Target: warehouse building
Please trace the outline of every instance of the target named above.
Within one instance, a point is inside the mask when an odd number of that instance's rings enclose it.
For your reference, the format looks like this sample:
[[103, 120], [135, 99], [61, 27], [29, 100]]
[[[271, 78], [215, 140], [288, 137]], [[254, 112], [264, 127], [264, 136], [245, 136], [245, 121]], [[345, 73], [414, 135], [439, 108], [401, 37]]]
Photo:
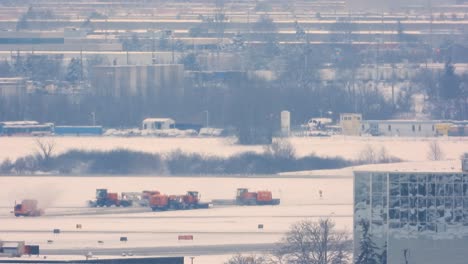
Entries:
[[133, 96], [151, 99], [163, 96], [179, 97], [183, 95], [184, 66], [181, 64], [158, 64], [156, 65], [124, 65], [98, 66], [94, 68], [94, 72], [92, 80], [92, 85], [97, 95], [115, 97], [122, 97]]

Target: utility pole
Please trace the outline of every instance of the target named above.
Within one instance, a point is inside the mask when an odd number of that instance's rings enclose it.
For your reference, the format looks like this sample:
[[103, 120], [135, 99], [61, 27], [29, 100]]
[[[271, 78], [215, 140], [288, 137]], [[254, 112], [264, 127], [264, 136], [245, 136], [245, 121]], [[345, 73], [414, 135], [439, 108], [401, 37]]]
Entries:
[[152, 34], [152, 64], [156, 64], [155, 53], [155, 37], [154, 26], [151, 30]]
[[[81, 47], [80, 52], [80, 84], [84, 83], [83, 82], [84, 77], [83, 66], [83, 51]], [[80, 88], [82, 88], [81, 86]]]
[[209, 112], [210, 111], [206, 110], [202, 112], [206, 113], [206, 128], [210, 127], [209, 126]]
[[92, 121], [92, 125], [95, 126], [96, 126], [96, 121], [95, 112], [91, 112]]

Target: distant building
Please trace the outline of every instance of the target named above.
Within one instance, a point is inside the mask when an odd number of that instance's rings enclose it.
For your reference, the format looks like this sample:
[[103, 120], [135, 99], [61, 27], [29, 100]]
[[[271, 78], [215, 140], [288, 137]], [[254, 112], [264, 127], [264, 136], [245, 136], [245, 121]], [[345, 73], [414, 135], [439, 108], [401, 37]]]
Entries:
[[468, 136], [468, 121], [435, 120], [362, 120], [362, 116], [359, 114], [340, 114], [340, 125], [343, 135], [359, 136], [361, 135], [384, 136], [420, 137], [451, 136]]
[[426, 8], [435, 7], [439, 5], [448, 5], [455, 4], [458, 0], [394, 0], [390, 1], [382, 0], [346, 0], [346, 7], [349, 11], [358, 12], [368, 12], [372, 11], [377, 12], [400, 11], [409, 7], [424, 7]]
[[289, 111], [281, 111], [280, 115], [281, 117], [281, 135], [284, 136], [289, 136], [290, 134], [290, 113]]
[[27, 90], [26, 82], [24, 78], [0, 78], [0, 120], [16, 119], [20, 120], [24, 118], [23, 113], [26, 102]]
[[362, 116], [361, 114], [351, 113], [342, 113], [344, 114], [340, 114], [340, 124], [342, 132], [343, 135], [356, 136], [360, 136], [361, 134], [361, 126]]
[[116, 98], [123, 97], [139, 97], [148, 99], [152, 99], [164, 97], [169, 99], [182, 96], [184, 91], [184, 66], [181, 64], [158, 64], [154, 65], [125, 65], [99, 66], [95, 67], [93, 77], [91, 81], [97, 95]]
[[148, 118], [143, 120], [142, 125], [142, 129], [145, 130], [157, 130], [174, 129], [175, 127], [175, 122], [173, 119], [167, 118]]
[[461, 169], [459, 161], [455, 165], [454, 161], [415, 163], [403, 163], [367, 166], [354, 172], [354, 258], [358, 258], [361, 252], [360, 243], [363, 236], [362, 223], [368, 222], [370, 239], [377, 245], [376, 253], [381, 255], [386, 261], [381, 263], [414, 263], [437, 264], [443, 263], [460, 264], [467, 264], [468, 254], [466, 247], [468, 243], [468, 173], [467, 169], [468, 158], [465, 154], [464, 166], [465, 170]]
[[8, 121], [4, 122], [0, 122], [0, 136], [5, 135], [9, 136], [16, 135], [35, 135], [39, 136], [46, 135], [50, 135], [53, 133], [54, 125], [53, 123], [46, 123], [42, 124], [36, 121]]
[[443, 122], [435, 120], [363, 120], [361, 127], [361, 134], [366, 134], [388, 136], [420, 137], [433, 137], [438, 135], [438, 131], [435, 127], [439, 124]]
[[24, 78], [18, 78], [20, 77], [16, 78], [0, 78], [0, 97], [7, 98], [22, 98], [26, 93], [26, 82]]

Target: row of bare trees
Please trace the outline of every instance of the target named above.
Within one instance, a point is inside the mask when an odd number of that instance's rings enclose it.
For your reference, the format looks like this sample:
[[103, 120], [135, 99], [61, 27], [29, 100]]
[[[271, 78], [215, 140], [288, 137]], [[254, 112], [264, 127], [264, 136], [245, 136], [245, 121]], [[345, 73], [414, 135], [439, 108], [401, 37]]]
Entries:
[[224, 264], [343, 264], [350, 263], [352, 246], [352, 243], [346, 231], [337, 230], [333, 221], [329, 219], [321, 219], [316, 222], [308, 220], [304, 220], [293, 224], [274, 250], [265, 255], [235, 255]]

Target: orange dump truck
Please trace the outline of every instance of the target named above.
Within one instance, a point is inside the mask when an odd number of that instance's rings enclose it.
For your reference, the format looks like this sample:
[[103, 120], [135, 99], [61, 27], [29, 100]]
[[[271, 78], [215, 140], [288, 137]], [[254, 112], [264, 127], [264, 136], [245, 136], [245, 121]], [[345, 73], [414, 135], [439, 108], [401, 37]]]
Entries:
[[149, 204], [153, 211], [162, 210], [179, 210], [190, 209], [209, 208], [209, 203], [201, 203], [199, 193], [195, 191], [189, 191], [184, 195], [174, 195], [156, 194], [151, 196]]
[[241, 205], [276, 205], [280, 204], [280, 199], [273, 199], [271, 191], [267, 191], [249, 192], [249, 190], [245, 188], [238, 188], [237, 191], [236, 200], [236, 204]]
[[44, 211], [38, 208], [38, 201], [34, 199], [25, 199], [19, 204], [15, 204], [14, 208], [14, 212], [13, 212], [16, 217], [23, 216], [40, 216], [44, 214]]

